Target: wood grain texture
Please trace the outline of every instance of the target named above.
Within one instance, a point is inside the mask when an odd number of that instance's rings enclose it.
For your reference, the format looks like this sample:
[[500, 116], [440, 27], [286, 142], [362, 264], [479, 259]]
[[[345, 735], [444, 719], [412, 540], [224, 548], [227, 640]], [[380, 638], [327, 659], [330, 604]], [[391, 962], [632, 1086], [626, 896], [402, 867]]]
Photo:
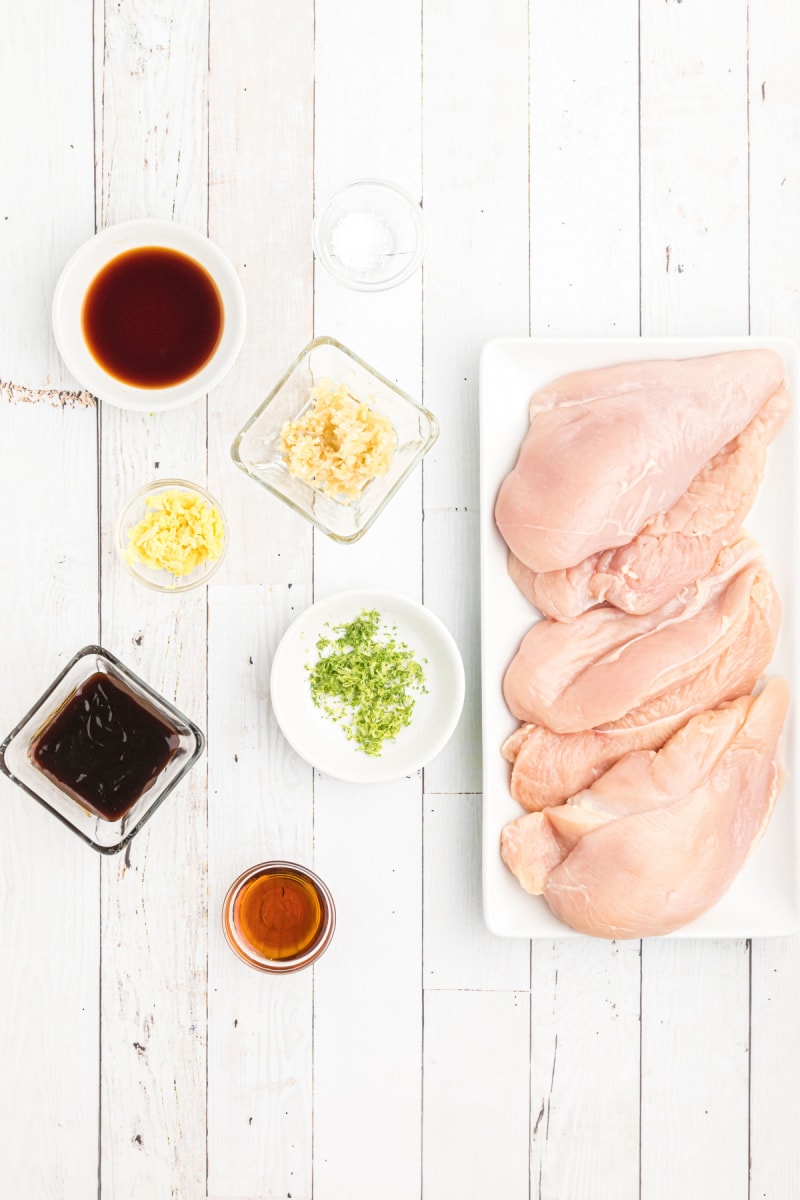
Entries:
[[604, 944], [581, 938], [575, 942], [555, 944], [533, 943], [531, 957], [531, 1108], [532, 1120], [531, 1195], [538, 1198], [591, 1196], [611, 1200], [632, 1200], [639, 1197], [639, 942]]
[[[433, 0], [411, 5], [280, 0], [182, 5], [175, 0], [36, 0], [0, 7], [0, 466], [8, 522], [0, 555], [4, 734], [79, 646], [98, 637], [208, 731], [208, 754], [123, 856], [103, 862], [5, 779], [0, 779], [0, 941], [5, 969], [0, 997], [0, 1200], [374, 1200], [532, 1200], [790, 1200], [798, 1173], [800, 937], [754, 942], [517, 943], [487, 934], [480, 913], [477, 362], [482, 341], [496, 335], [768, 333], [798, 338], [800, 94], [795, 59], [800, 12], [789, 0], [611, 0], [605, 5], [516, 0], [492, 7]], [[467, 666], [468, 698], [457, 735], [426, 771], [378, 789], [357, 789], [314, 774], [288, 747], [272, 717], [268, 681], [273, 650], [290, 620], [313, 600], [353, 586], [385, 587], [425, 601], [453, 631]], [[234, 262], [247, 293], [248, 335], [236, 368], [205, 402], [154, 417], [95, 407], [60, 361], [49, 329], [52, 288], [67, 256], [98, 227], [139, 215], [172, 218], [211, 235]], [[361, 543], [337, 547], [234, 469], [232, 437], [313, 332], [333, 334], [434, 411], [443, 426], [440, 440]], [[137, 588], [114, 557], [113, 530], [120, 504], [133, 488], [165, 473], [211, 482], [235, 533], [228, 558], [210, 590], [164, 598]], [[339, 920], [333, 944], [314, 970], [277, 981], [250, 971], [231, 955], [220, 930], [221, 898], [235, 874], [253, 862], [283, 854], [313, 864], [334, 890]], [[312, 261], [312, 214], [331, 190], [359, 175], [393, 178], [421, 199], [430, 238], [423, 270], [399, 288], [369, 296], [340, 288]]]
[[[92, 2], [85, 0], [54, 8], [50, 0], [35, 0], [21, 7], [9, 4], [0, 7], [2, 70], [0, 74], [0, 154], [4, 171], [0, 207], [0, 254], [3, 266], [3, 285], [0, 289], [0, 322], [2, 353], [0, 378], [36, 388], [75, 384], [58, 354], [51, 330], [51, 298], [60, 270], [79, 244], [94, 233], [93, 164], [94, 144], [92, 76], [93, 60]], [[61, 86], [63, 62], [71, 62], [71, 87]]]
[[[742, 1], [727, 7], [725, 18], [713, 31], [707, 24], [711, 10], [672, 4], [643, 7], [641, 29], [642, 93], [641, 124], [642, 330], [645, 334], [741, 333], [747, 330], [747, 5]], [[642, 1196], [652, 1200], [676, 1196], [747, 1196], [749, 961], [745, 943], [683, 942], [677, 948], [648, 938], [642, 950]]]
[[[202, 760], [132, 843], [127, 856], [102, 863], [101, 1191], [127, 1196], [201, 1196], [206, 1188], [206, 1094], [207, 850], [205, 764]], [[106, 5], [96, 81], [99, 176], [97, 221], [101, 227], [138, 215], [174, 219], [205, 232], [207, 219], [207, 140], [208, 6], [166, 3]], [[160, 475], [206, 480], [206, 406], [198, 404], [155, 416], [104, 407], [101, 414], [101, 497], [103, 521], [102, 639], [120, 658], [203, 727], [206, 714], [206, 598], [202, 590], [173, 596], [148, 592], [128, 576], [112, 551], [115, 517], [129, 492]]]
[[663, 1200], [682, 1194], [695, 1200], [711, 1195], [735, 1199], [748, 1197], [748, 949], [745, 943], [734, 941], [704, 944], [699, 954], [690, 942], [646, 943], [643, 949], [642, 984], [642, 1089], [641, 1196]]
[[[0, 1152], [3, 1162], [0, 1191], [3, 1200], [26, 1194], [48, 1200], [80, 1200], [96, 1188], [98, 1127], [99, 923], [99, 861], [94, 852], [30, 797], [3, 777], [0, 781], [0, 951], [3, 963], [0, 1016], [4, 1053], [0, 1090]], [[97, 556], [95, 461], [96, 443], [95, 412], [90, 408], [53, 409], [45, 402], [0, 406], [0, 444], [15, 448], [4, 456], [2, 484], [6, 503], [32, 518], [40, 533], [32, 538], [28, 520], [8, 523], [3, 541], [3, 578], [15, 581], [3, 611], [3, 691], [0, 708], [3, 735], [19, 721], [80, 647], [97, 639]]]
[[[558, 0], [534, 0], [530, 7], [531, 92], [530, 115], [530, 237], [531, 331], [538, 336], [624, 336], [639, 332], [639, 91], [638, 2], [621, 0], [599, 6], [562, 5]], [[603, 47], [603, 69], [598, 71], [598, 48]]]
[[425, 1001], [424, 1082], [424, 1116], [422, 1193], [426, 1198], [498, 1196], [508, 1200], [529, 1200], [528, 1134], [530, 1127], [528, 1054], [520, 1051], [529, 1045], [530, 998], [527, 993], [479, 991], [427, 991]]
[[747, 332], [747, 204], [747, 0], [735, 0], [721, 9], [712, 5], [644, 4], [641, 11], [641, 156], [642, 334], [734, 334]]
[[[331, 888], [337, 905], [337, 930], [332, 945], [314, 971], [314, 1200], [369, 1200], [377, 1187], [388, 1200], [403, 1200], [419, 1188], [420, 1156], [422, 993], [420, 984], [422, 871], [421, 774], [376, 788], [347, 785], [314, 773], [314, 864]], [[421, 40], [419, 6], [349, 2], [315, 7], [315, 209], [332, 190], [356, 178], [386, 177], [420, 197]], [[367, 295], [340, 286], [316, 264], [314, 334], [332, 335], [418, 400], [421, 396], [421, 274], [394, 289]], [[422, 593], [422, 473], [408, 479], [364, 538], [353, 546], [340, 546], [317, 534], [314, 540], [314, 596], [317, 600], [341, 590], [369, 586], [398, 591], [419, 601]]]
[[481, 904], [480, 873], [481, 828], [480, 795], [431, 793], [426, 791], [424, 799], [424, 867], [423, 922], [424, 940], [423, 981], [426, 989], [476, 989], [525, 991], [529, 988], [531, 945], [527, 940], [499, 938], [490, 934], [484, 924]]
[[[0, 738], [4, 738], [81, 646], [97, 638], [97, 560], [96, 413], [93, 403], [73, 403], [63, 390], [75, 385], [57, 355], [50, 324], [50, 301], [56, 278], [74, 245], [93, 232], [92, 7], [79, 1], [69, 12], [46, 3], [0, 7], [0, 162], [3, 166], [0, 206], [0, 379], [0, 487], [6, 519], [0, 555], [3, 690], [0, 699]], [[47, 1200], [81, 1200], [95, 1193], [98, 1167], [99, 863], [96, 854], [4, 776], [0, 781], [0, 1034], [4, 1050], [0, 1081], [0, 1196], [5, 1200], [27, 1195]], [[52, 88], [66, 55], [78, 72], [70, 89]], [[58, 402], [37, 389], [50, 384], [61, 392]], [[39, 99], [31, 105], [23, 99], [32, 93]]]
[[[556, 3], [531, 4], [531, 333], [535, 336], [578, 337], [635, 334], [639, 328], [639, 78], [638, 13], [633, 5], [622, 2], [589, 11], [572, 6], [568, 16]], [[560, 1195], [598, 1194], [621, 1199], [638, 1195], [639, 1118], [639, 945], [533, 943], [531, 960], [532, 1057], [531, 1062], [531, 1195], [543, 1200]], [[591, 1119], [587, 1097], [602, 1097], [603, 1120]], [[595, 68], [600, 44], [608, 55], [602, 74]], [[575, 1154], [575, 1129], [581, 1129], [581, 1153]]]
[[337, 907], [337, 930], [330, 948], [314, 969], [314, 1196], [322, 1200], [371, 1200], [378, 1180], [385, 1200], [402, 1200], [418, 1192], [420, 1173], [422, 994], [420, 975], [422, 922], [420, 784], [418, 775], [379, 787], [356, 786], [317, 776], [315, 784], [314, 866], [330, 887]]
[[313, 197], [314, 6], [312, 0], [265, 3], [255, 0], [229, 5], [212, 0], [210, 15], [209, 138], [209, 234], [234, 263], [246, 295], [248, 331], [234, 371], [209, 395], [209, 482], [212, 493], [219, 498], [235, 533], [218, 580], [223, 583], [303, 582], [311, 575], [312, 533], [307, 522], [236, 469], [229, 454], [234, 437], [313, 334], [313, 260], [310, 237]]
[[[752, 332], [800, 338], [800, 241], [796, 216], [800, 199], [800, 179], [796, 167], [800, 137], [800, 90], [794, 49], [800, 36], [800, 10], [780, 0], [760, 0], [749, 5], [749, 43], [750, 323]], [[800, 1147], [796, 1136], [800, 1106], [800, 1031], [796, 1017], [796, 998], [800, 990], [800, 937], [756, 940], [751, 945], [750, 1078], [750, 1200], [771, 1200], [783, 1196], [800, 1176]], [[797, 781], [788, 780], [778, 804], [796, 803]], [[785, 635], [793, 636], [798, 614], [790, 612], [784, 620]]]
[[221, 912], [227, 888], [242, 871], [260, 862], [279, 858], [310, 864], [312, 856], [312, 771], [293, 753], [277, 730], [268, 697], [271, 657], [288, 620], [308, 603], [309, 595], [300, 588], [252, 586], [210, 588], [209, 645], [209, 921], [208, 1016], [208, 1189], [210, 1197], [277, 1195], [310, 1198], [312, 1161], [312, 971], [274, 978], [251, 969], [234, 957], [222, 935]]
[[478, 792], [481, 788], [478, 737], [480, 695], [479, 646], [476, 596], [479, 579], [477, 401], [477, 369], [481, 344], [493, 336], [528, 333], [528, 4], [516, 0], [489, 14], [488, 9], [438, 0], [424, 7], [423, 156], [424, 206], [430, 241], [424, 268], [424, 389], [427, 402], [440, 418], [442, 434], [429, 454], [425, 470], [425, 600], [450, 628], [463, 652], [468, 683], [463, 717], [451, 742], [425, 774], [429, 790]]

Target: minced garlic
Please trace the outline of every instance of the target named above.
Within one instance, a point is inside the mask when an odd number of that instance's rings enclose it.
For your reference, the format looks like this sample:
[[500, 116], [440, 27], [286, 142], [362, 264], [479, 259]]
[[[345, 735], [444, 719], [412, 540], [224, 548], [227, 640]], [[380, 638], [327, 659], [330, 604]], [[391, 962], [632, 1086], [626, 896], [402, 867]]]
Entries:
[[223, 551], [224, 531], [221, 515], [218, 510], [201, 497], [187, 491], [176, 488], [145, 497], [145, 505], [149, 511], [144, 518], [128, 531], [128, 560], [139, 562], [151, 569], [167, 571], [176, 576], [185, 576], [208, 561], [218, 559]]
[[281, 450], [290, 474], [336, 498], [356, 499], [367, 483], [388, 471], [396, 445], [396, 434], [389, 420], [352, 396], [345, 385], [325, 380], [310, 390], [311, 404], [296, 421], [284, 424], [281, 436]]

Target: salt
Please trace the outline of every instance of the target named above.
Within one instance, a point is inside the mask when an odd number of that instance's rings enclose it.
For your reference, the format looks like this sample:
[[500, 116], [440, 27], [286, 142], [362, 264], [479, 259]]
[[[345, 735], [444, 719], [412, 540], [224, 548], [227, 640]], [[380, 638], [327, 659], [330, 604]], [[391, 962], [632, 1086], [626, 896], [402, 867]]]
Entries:
[[365, 273], [376, 270], [384, 265], [387, 258], [394, 250], [394, 236], [391, 230], [376, 213], [369, 211], [353, 211], [342, 216], [331, 231], [331, 252], [345, 268], [358, 273]]

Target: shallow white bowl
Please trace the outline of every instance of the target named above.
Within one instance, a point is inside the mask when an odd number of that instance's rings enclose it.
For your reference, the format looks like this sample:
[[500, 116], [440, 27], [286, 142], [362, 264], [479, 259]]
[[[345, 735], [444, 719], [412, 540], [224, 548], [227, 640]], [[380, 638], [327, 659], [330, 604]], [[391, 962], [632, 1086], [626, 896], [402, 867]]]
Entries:
[[[273, 659], [270, 682], [273, 711], [284, 736], [296, 752], [310, 764], [334, 778], [355, 783], [377, 783], [391, 781], [413, 773], [431, 761], [449, 741], [458, 721], [464, 701], [464, 668], [456, 643], [443, 623], [429, 609], [402, 596], [384, 591], [354, 590], [337, 594], [310, 607], [295, 620], [282, 637]], [[348, 739], [342, 727], [323, 714], [312, 702], [307, 666], [317, 661], [316, 643], [319, 636], [371, 609], [378, 609], [385, 625], [396, 628], [396, 640], [406, 642], [424, 669], [427, 692], [417, 698], [411, 723], [392, 741], [387, 741], [379, 757], [367, 755]]]
[[[236, 360], [244, 337], [246, 317], [244, 294], [240, 281], [231, 263], [214, 243], [194, 230], [173, 222], [151, 219], [140, 219], [114, 225], [100, 232], [81, 246], [63, 268], [54, 293], [52, 319], [57, 346], [67, 366], [82, 386], [103, 401], [124, 409], [149, 412], [178, 408], [199, 398], [220, 382]], [[82, 329], [82, 309], [87, 290], [98, 273], [110, 260], [127, 251], [148, 246], [166, 247], [183, 253], [198, 262], [211, 276], [218, 290], [223, 308], [223, 329], [216, 349], [202, 369], [176, 385], [158, 388], [137, 387], [120, 381], [103, 369], [89, 351]]]

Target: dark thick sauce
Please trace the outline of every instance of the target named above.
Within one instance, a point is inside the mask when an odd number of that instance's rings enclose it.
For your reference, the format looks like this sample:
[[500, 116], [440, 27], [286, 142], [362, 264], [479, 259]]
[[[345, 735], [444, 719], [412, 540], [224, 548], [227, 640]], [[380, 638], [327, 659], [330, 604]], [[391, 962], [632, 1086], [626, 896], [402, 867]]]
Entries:
[[116, 821], [127, 812], [170, 759], [180, 743], [177, 733], [109, 675], [97, 672], [81, 684], [54, 718], [44, 729], [31, 747], [30, 756], [41, 771], [81, 804], [105, 820]]
[[169, 248], [153, 246], [126, 251], [110, 261], [92, 281], [85, 297], [82, 314], [83, 333], [92, 356], [106, 372], [122, 382], [136, 387], [155, 388], [175, 385], [193, 376], [205, 365], [217, 347], [223, 327], [223, 308], [216, 285], [206, 270], [191, 257]]
[[325, 917], [325, 909], [319, 894], [311, 881], [287, 868], [267, 870], [248, 881], [243, 887], [234, 904], [233, 921], [240, 938], [264, 958], [275, 961], [283, 961], [301, 955], [311, 947], [320, 931]]

